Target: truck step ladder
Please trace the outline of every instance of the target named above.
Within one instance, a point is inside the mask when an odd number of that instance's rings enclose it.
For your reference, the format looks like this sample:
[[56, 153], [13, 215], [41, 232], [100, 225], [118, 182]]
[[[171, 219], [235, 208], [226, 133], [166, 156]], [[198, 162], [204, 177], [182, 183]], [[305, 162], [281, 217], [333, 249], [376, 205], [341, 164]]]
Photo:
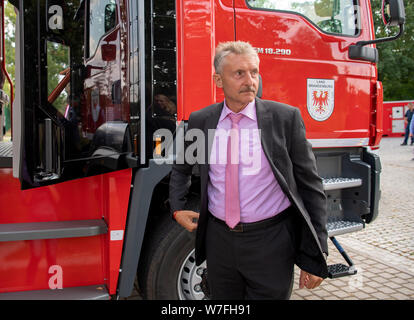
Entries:
[[326, 225], [328, 233], [328, 236], [331, 237], [337, 236], [343, 234], [354, 232], [361, 230], [364, 228], [364, 223], [362, 222], [345, 220], [332, 218], [328, 220], [327, 225]]
[[42, 290], [26, 291], [16, 292], [0, 293], [0, 300], [109, 300], [110, 298], [108, 291], [105, 285], [91, 285], [93, 286], [74, 287], [59, 289], [49, 290]]
[[336, 237], [330, 237], [330, 239], [341, 254], [347, 263], [349, 265], [342, 264], [342, 263], [331, 265], [328, 266], [328, 277], [332, 279], [342, 277], [353, 275], [354, 275], [358, 272], [357, 271], [354, 264], [345, 251], [339, 243], [335, 238]]
[[[18, 241], [27, 240], [54, 239], [86, 237], [90, 237], [108, 233], [108, 229], [104, 220], [75, 220], [71, 221], [60, 221], [27, 223], [18, 223], [0, 224], [0, 242]], [[50, 290], [52, 289], [15, 292], [0, 293], [0, 300], [98, 300], [108, 300], [110, 297], [106, 286], [98, 284], [89, 286], [72, 287]]]
[[323, 178], [323, 186], [325, 191], [333, 190], [349, 188], [357, 187], [362, 185], [362, 179], [356, 178], [349, 178], [339, 177], [337, 178]]
[[59, 221], [47, 222], [25, 223], [18, 223], [0, 224], [0, 242], [11, 241], [31, 240], [48, 239], [70, 238], [81, 237], [89, 237], [107, 233], [107, 226], [104, 220], [76, 220], [72, 221]]
[[[333, 217], [329, 217], [326, 225], [329, 237], [332, 237], [361, 230], [364, 228], [364, 222], [359, 219], [352, 219]], [[362, 179], [358, 178], [335, 177], [331, 178], [322, 178], [324, 191], [338, 190], [358, 187], [362, 186]]]

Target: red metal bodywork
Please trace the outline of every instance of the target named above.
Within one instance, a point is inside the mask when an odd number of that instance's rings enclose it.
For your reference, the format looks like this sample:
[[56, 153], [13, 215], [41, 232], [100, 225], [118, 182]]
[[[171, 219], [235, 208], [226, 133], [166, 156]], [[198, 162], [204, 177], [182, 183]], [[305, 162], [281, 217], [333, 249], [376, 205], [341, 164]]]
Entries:
[[[376, 141], [377, 131], [371, 132], [371, 125], [377, 126], [373, 121], [371, 111], [377, 107], [372, 105], [372, 97], [377, 95], [376, 83], [377, 79], [377, 71], [374, 63], [348, 59], [348, 47], [360, 40], [368, 40], [373, 38], [373, 24], [369, 0], [361, 2], [361, 30], [358, 36], [341, 36], [324, 33], [304, 17], [297, 14], [279, 11], [267, 11], [248, 8], [245, 0], [235, 0], [233, 9], [231, 1], [210, 1], [177, 1], [178, 99], [178, 120], [187, 120], [191, 112], [223, 99], [222, 91], [215, 88], [212, 79], [214, 71], [212, 63], [214, 48], [220, 41], [239, 40], [249, 41], [255, 48], [290, 49], [292, 54], [288, 56], [260, 53], [261, 62], [260, 67], [263, 80], [263, 99], [275, 100], [300, 108], [306, 126], [308, 139], [360, 139], [366, 141], [365, 146]], [[333, 112], [330, 118], [322, 122], [315, 121], [307, 112], [307, 82], [308, 78], [319, 79], [333, 79], [335, 83], [335, 103]], [[200, 75], [210, 74], [210, 77]]]
[[104, 219], [108, 227], [108, 233], [104, 235], [91, 237], [43, 240], [0, 242], [0, 292], [5, 292], [48, 289], [50, 276], [49, 268], [54, 265], [62, 266], [63, 273], [63, 287], [84, 286], [98, 284], [104, 284], [108, 287], [110, 294], [115, 294], [122, 252], [122, 240], [110, 241], [111, 231], [118, 230], [125, 231], [125, 225], [128, 207], [131, 179], [131, 169], [66, 182], [55, 185], [22, 191], [18, 179], [12, 177], [12, 169], [2, 169], [0, 171], [0, 224], [77, 220]]
[[190, 113], [200, 109], [223, 99], [223, 95], [220, 91], [217, 95], [215, 84], [213, 80], [214, 69], [213, 62], [215, 47], [219, 42], [233, 40], [235, 39], [234, 28], [234, 10], [231, 0], [203, 0], [205, 1], [191, 0], [184, 1], [176, 0], [177, 29], [177, 116], [178, 120], [188, 120]]

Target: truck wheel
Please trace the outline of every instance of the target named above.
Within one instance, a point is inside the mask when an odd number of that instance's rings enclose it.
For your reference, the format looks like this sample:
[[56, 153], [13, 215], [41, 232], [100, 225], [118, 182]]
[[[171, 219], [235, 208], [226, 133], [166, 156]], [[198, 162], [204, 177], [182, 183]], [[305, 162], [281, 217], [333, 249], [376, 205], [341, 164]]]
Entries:
[[166, 300], [201, 300], [209, 298], [209, 292], [207, 282], [207, 271], [205, 262], [201, 265], [197, 267], [195, 261], [194, 251], [195, 233], [190, 233], [170, 218], [168, 217], [164, 222], [153, 234], [152, 238], [146, 248], [138, 270], [139, 285], [145, 299]]

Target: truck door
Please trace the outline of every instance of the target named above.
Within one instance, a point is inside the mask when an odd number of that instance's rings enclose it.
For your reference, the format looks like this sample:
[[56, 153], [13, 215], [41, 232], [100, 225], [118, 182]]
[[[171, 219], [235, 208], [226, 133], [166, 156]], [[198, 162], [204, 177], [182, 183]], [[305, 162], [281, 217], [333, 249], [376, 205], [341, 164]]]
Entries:
[[261, 61], [260, 69], [263, 82], [263, 98], [282, 102], [300, 108], [306, 125], [308, 138], [316, 146], [352, 146], [368, 144], [369, 133], [372, 81], [376, 76], [373, 63], [350, 60], [348, 56], [348, 47], [360, 40], [373, 38], [368, 1], [344, 0], [288, 0], [284, 1], [272, 0], [235, 0], [236, 28], [236, 39], [250, 42], [258, 51]]
[[120, 2], [113, 0], [76, 0], [72, 1], [50, 0], [39, 0], [35, 1], [19, 1], [20, 41], [20, 73], [16, 78], [20, 81], [21, 113], [22, 140], [20, 159], [20, 180], [24, 189], [61, 182], [72, 179], [104, 173], [133, 166], [127, 158], [134, 157], [132, 140], [129, 126], [130, 114], [128, 99], [127, 70], [127, 55], [121, 55], [121, 46], [125, 49], [126, 33], [121, 31], [121, 13]]

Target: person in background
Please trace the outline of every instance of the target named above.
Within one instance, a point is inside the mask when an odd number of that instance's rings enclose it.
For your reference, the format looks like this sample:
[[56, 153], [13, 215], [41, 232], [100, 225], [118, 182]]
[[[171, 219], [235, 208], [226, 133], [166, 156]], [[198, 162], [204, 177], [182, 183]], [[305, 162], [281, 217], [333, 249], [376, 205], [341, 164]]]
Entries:
[[[410, 135], [411, 139], [414, 139], [414, 117], [412, 117], [409, 127]], [[414, 158], [410, 159], [413, 161], [414, 161]]]
[[404, 117], [405, 131], [405, 135], [403, 143], [401, 144], [402, 146], [407, 145], [409, 135], [411, 137], [411, 141], [410, 145], [413, 145], [414, 143], [414, 137], [410, 135], [410, 124], [413, 117], [414, 111], [414, 104], [410, 102], [409, 104], [408, 102], [408, 108], [409, 108], [406, 112]]

